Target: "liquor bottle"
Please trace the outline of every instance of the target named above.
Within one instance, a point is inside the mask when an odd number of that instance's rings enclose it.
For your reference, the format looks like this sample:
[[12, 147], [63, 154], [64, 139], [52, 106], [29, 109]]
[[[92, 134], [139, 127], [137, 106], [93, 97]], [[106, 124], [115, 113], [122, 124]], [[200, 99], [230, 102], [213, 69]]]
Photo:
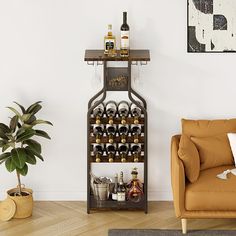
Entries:
[[114, 180], [115, 178], [114, 183], [114, 188], [112, 192], [112, 200], [117, 201], [117, 197], [118, 185], [118, 175], [116, 172], [115, 176]]
[[94, 125], [93, 128], [93, 133], [95, 137], [96, 141], [95, 142], [99, 144], [100, 142], [101, 144], [101, 138], [103, 135], [104, 130], [104, 126], [102, 125]]
[[126, 162], [126, 160], [129, 150], [129, 145], [127, 144], [119, 144], [118, 147], [118, 151], [121, 158], [121, 162]]
[[93, 111], [93, 115], [96, 119], [96, 124], [99, 124], [97, 125], [101, 124], [101, 118], [103, 117], [104, 111], [104, 105], [105, 104], [101, 103], [99, 104], [95, 107]]
[[118, 105], [118, 113], [121, 118], [122, 118], [121, 123], [122, 124], [126, 124], [126, 118], [128, 117], [129, 111], [129, 106], [128, 102], [124, 101], [121, 101]]
[[116, 133], [116, 126], [114, 125], [107, 125], [106, 128], [107, 133], [108, 137], [108, 141], [109, 143], [113, 143], [114, 142], [114, 138]]
[[133, 154], [134, 162], [138, 162], [139, 160], [139, 159], [141, 152], [141, 144], [131, 144], [131, 149], [130, 147], [131, 151], [132, 156]]
[[127, 196], [128, 200], [136, 203], [141, 201], [142, 197], [144, 193], [143, 192], [143, 185], [139, 179], [137, 178], [138, 172], [137, 173], [137, 168], [133, 168], [132, 173], [131, 171], [132, 178], [128, 184], [127, 183], [128, 192]]
[[107, 144], [106, 149], [107, 154], [108, 156], [108, 160], [109, 162], [113, 162], [114, 160], [114, 159], [116, 152], [116, 145], [112, 144]]
[[114, 35], [112, 33], [112, 26], [110, 23], [108, 26], [108, 33], [104, 38], [104, 54], [105, 54], [112, 57], [116, 56], [116, 39]]
[[100, 144], [93, 144], [93, 151], [96, 159], [94, 160], [97, 162], [101, 162], [101, 158], [103, 154], [104, 146]]
[[[139, 108], [136, 104], [132, 103], [130, 107], [130, 111], [133, 118], [134, 116], [134, 124], [139, 124], [139, 119], [141, 116], [142, 112], [141, 108]], [[138, 101], [138, 102], [142, 107], [143, 105], [142, 103]]]
[[117, 110], [117, 104], [113, 101], [109, 101], [108, 103], [107, 101], [106, 108], [106, 114], [109, 119], [109, 124], [113, 125], [111, 124], [115, 123], [113, 122], [113, 118], [116, 116]]
[[134, 124], [132, 125], [131, 126], [131, 133], [134, 138], [134, 143], [138, 143], [139, 141], [139, 137], [141, 134], [141, 125], [137, 125], [139, 124], [135, 125]]
[[120, 178], [118, 187], [117, 192], [117, 201], [121, 202], [126, 201], [126, 189], [123, 179], [123, 172], [120, 172]]
[[129, 36], [130, 38], [129, 33], [129, 25], [127, 23], [127, 12], [123, 12], [123, 25], [122, 23], [120, 30], [121, 30], [121, 34], [120, 51], [120, 56], [124, 57], [128, 57], [129, 55]]
[[118, 127], [120, 127], [118, 129], [121, 140], [121, 143], [126, 143], [126, 138], [128, 134], [129, 128], [129, 126], [127, 124], [125, 125], [120, 124]]

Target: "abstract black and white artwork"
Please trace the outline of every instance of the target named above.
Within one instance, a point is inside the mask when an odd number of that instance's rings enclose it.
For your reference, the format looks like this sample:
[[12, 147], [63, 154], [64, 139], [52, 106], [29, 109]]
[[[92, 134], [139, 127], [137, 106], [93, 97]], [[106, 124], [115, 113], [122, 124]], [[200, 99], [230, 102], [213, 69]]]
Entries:
[[236, 52], [236, 0], [188, 0], [188, 52]]

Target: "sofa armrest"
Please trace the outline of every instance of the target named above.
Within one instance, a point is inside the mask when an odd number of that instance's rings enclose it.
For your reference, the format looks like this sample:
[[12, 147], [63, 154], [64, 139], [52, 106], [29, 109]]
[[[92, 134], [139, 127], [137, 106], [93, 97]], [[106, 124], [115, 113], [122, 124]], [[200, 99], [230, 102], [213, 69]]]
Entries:
[[172, 137], [171, 142], [171, 178], [173, 197], [174, 203], [175, 213], [177, 217], [181, 217], [184, 212], [185, 212], [184, 202], [185, 196], [185, 176], [184, 167], [182, 161], [180, 160], [178, 155], [179, 143], [181, 135], [176, 135]]

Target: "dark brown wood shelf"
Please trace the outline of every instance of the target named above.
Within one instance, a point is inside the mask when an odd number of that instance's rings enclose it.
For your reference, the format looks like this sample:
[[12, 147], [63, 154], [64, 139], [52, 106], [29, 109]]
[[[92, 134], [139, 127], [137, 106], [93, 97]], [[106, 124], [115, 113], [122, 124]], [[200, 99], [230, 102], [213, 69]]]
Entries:
[[143, 163], [144, 161], [145, 156], [143, 155], [142, 154], [139, 158], [139, 160], [140, 161], [136, 162], [133, 161], [134, 157], [132, 156], [128, 156], [126, 160], [126, 162], [121, 162], [120, 157], [118, 156], [115, 157], [113, 162], [109, 162], [108, 160], [108, 156], [102, 156], [101, 158], [101, 162], [96, 162], [95, 159], [96, 159], [95, 156], [91, 156], [90, 158], [90, 162], [99, 163]]
[[108, 57], [108, 56], [104, 54], [104, 50], [86, 50], [84, 60], [87, 61], [150, 61], [150, 54], [149, 50], [132, 50], [131, 48], [129, 57], [122, 57], [120, 56], [120, 52], [121, 51], [117, 50], [117, 56], [113, 57]]
[[112, 209], [116, 210], [129, 209], [144, 209], [145, 207], [145, 202], [143, 197], [140, 202], [134, 203], [136, 202], [128, 201], [120, 202], [111, 200], [111, 199], [103, 201], [94, 199], [94, 196], [90, 196], [91, 206], [92, 209]]
[[[109, 143], [108, 137], [101, 137], [101, 143]], [[121, 138], [122, 137], [118, 136], [114, 138], [114, 143], [121, 143]], [[134, 143], [134, 138], [129, 136], [130, 137], [127, 137], [126, 143]], [[94, 136], [90, 136], [90, 143], [96, 143], [96, 138]], [[139, 138], [139, 143], [144, 143], [144, 137], [142, 136], [140, 137]]]
[[[134, 124], [134, 118], [130, 117], [129, 116], [126, 120], [127, 124], [132, 125], [130, 124]], [[103, 117], [102, 119], [101, 117], [101, 124], [106, 124], [107, 126], [109, 119], [107, 117]], [[114, 123], [115, 124], [121, 124], [121, 118], [117, 117], [116, 118], [115, 117], [113, 121]], [[96, 123], [96, 119], [92, 117], [91, 119], [90, 117], [90, 124], [94, 124]], [[139, 120], [139, 124], [143, 125], [144, 123], [144, 118], [140, 118]]]

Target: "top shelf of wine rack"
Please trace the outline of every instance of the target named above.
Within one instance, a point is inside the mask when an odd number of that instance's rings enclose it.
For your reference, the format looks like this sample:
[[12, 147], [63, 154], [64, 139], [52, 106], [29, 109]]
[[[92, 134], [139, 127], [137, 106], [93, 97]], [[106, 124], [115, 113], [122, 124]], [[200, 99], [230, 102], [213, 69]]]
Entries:
[[110, 57], [104, 54], [104, 50], [86, 50], [84, 60], [87, 61], [127, 61], [150, 61], [150, 54], [149, 50], [131, 50], [129, 51], [130, 53], [129, 57], [121, 57], [120, 54], [120, 50], [117, 50], [117, 56], [113, 57]]

